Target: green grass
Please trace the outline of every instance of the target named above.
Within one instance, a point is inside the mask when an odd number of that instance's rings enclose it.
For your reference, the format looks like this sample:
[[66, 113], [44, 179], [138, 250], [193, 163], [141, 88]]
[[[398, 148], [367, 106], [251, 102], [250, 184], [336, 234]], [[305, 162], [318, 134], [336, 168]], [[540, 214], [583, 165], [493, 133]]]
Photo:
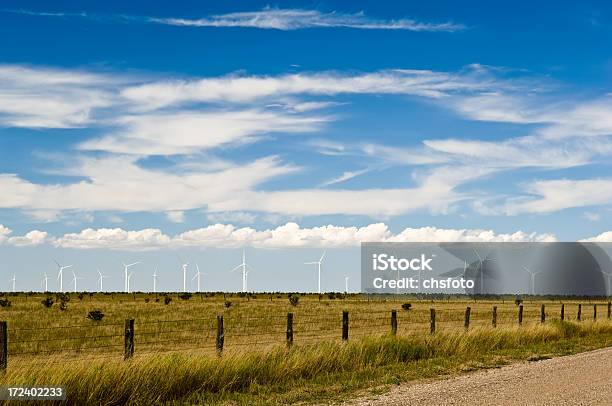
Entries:
[[389, 386], [413, 379], [425, 378], [502, 365], [513, 360], [573, 353], [612, 345], [612, 322], [603, 321], [576, 323], [552, 321], [545, 324], [519, 327], [477, 328], [467, 331], [438, 332], [434, 335], [418, 334], [400, 337], [370, 337], [342, 342], [321, 342], [311, 345], [296, 345], [289, 351], [280, 346], [266, 351], [228, 351], [220, 357], [194, 352], [137, 356], [129, 362], [88, 360], [62, 356], [51, 358], [48, 364], [23, 362], [12, 366], [0, 379], [0, 385], [66, 385], [70, 404], [94, 404], [114, 405], [127, 404], [146, 405], [162, 403], [191, 404], [197, 403], [266, 404], [339, 400], [361, 391], [384, 392]]

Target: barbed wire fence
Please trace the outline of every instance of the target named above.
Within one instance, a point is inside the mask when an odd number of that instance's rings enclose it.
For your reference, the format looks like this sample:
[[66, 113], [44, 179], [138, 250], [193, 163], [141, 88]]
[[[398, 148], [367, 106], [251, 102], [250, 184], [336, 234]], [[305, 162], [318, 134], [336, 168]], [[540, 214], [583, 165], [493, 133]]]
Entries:
[[[249, 349], [283, 345], [290, 349], [296, 343], [312, 344], [318, 342], [337, 340], [347, 341], [351, 338], [428, 332], [434, 334], [441, 329], [454, 328], [469, 329], [473, 322], [480, 326], [495, 328], [500, 324], [510, 322], [501, 318], [497, 306], [493, 305], [489, 311], [474, 312], [468, 305], [464, 312], [430, 308], [428, 320], [421, 316], [411, 318], [411, 310], [391, 310], [357, 311], [352, 314], [345, 310], [340, 314], [273, 314], [264, 316], [220, 315], [201, 318], [165, 320], [143, 320], [128, 319], [123, 323], [97, 323], [81, 325], [11, 328], [6, 321], [0, 321], [0, 370], [6, 370], [10, 359], [22, 360], [56, 354], [86, 356], [87, 360], [104, 359], [131, 359], [136, 354], [148, 354], [200, 350], [221, 355], [228, 349]], [[530, 306], [527, 313], [523, 303], [517, 305], [514, 324], [523, 325], [526, 321], [544, 324], [548, 314], [562, 320], [569, 320], [566, 304]], [[582, 304], [578, 304], [573, 320], [582, 321], [586, 315]], [[592, 320], [597, 320], [598, 308], [605, 307], [604, 304], [592, 304]], [[607, 320], [612, 318], [612, 302], [607, 302]], [[54, 363], [53, 359], [46, 359], [45, 363]], [[66, 363], [65, 359], [56, 362]]]

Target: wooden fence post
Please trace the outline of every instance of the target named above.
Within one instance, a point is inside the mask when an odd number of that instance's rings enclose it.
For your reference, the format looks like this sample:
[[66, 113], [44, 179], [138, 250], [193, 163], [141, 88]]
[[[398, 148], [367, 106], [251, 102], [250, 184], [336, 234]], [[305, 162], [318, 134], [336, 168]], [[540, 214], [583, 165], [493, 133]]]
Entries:
[[565, 315], [565, 311], [564, 304], [562, 304], [561, 307], [561, 311], [560, 315], [561, 321], [564, 321]]
[[609, 320], [612, 316], [612, 302], [608, 302], [607, 309], [607, 317]]
[[397, 325], [398, 327], [397, 320], [397, 312], [396, 310], [392, 310], [391, 313], [391, 332], [393, 336], [397, 335]]
[[224, 328], [223, 315], [217, 315], [217, 327], [216, 346], [216, 350], [219, 355], [222, 353], [224, 345]]
[[597, 306], [595, 303], [593, 306], [593, 314], [594, 322], [597, 318]]
[[293, 343], [293, 313], [288, 313], [287, 316], [287, 326], [286, 335], [287, 347], [290, 349]]
[[349, 334], [349, 315], [348, 311], [343, 311], [342, 318], [342, 340], [344, 341], [348, 340]]
[[492, 325], [494, 328], [497, 327], [497, 306], [493, 306], [492, 317]]
[[127, 360], [133, 357], [134, 351], [134, 319], [126, 319], [124, 329], [124, 360]]
[[522, 325], [523, 319], [523, 304], [519, 305], [518, 320], [519, 325]]
[[545, 316], [546, 318], [545, 311], [545, 306], [543, 303], [541, 306], [541, 313], [540, 320], [542, 324], [545, 323]]
[[7, 369], [8, 359], [8, 330], [6, 321], [0, 321], [0, 371], [4, 371]]
[[433, 334], [435, 333], [436, 329], [436, 310], [433, 308], [431, 308], [430, 311], [430, 333]]
[[466, 307], [464, 323], [464, 328], [467, 330], [469, 327], [470, 321], [471, 307], [467, 306], [469, 307]]
[[577, 319], [579, 321], [581, 321], [581, 312], [582, 308], [581, 304], [578, 304], [578, 308]]

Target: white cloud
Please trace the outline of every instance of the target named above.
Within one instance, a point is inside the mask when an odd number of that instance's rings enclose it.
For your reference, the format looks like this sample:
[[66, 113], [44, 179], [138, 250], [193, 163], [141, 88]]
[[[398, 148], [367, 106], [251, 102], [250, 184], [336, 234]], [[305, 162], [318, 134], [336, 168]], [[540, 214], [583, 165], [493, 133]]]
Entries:
[[217, 147], [240, 144], [251, 142], [266, 134], [275, 133], [291, 133], [310, 132], [318, 129], [330, 118], [320, 117], [308, 117], [257, 110], [244, 110], [242, 111], [222, 111], [163, 113], [148, 115], [128, 116], [120, 119], [121, 127], [108, 135], [81, 143], [78, 148], [82, 150], [93, 150], [124, 154], [158, 155], [190, 154]]
[[245, 212], [236, 211], [238, 212], [222, 212], [210, 213], [206, 214], [207, 220], [213, 222], [224, 222], [242, 224], [250, 224], [255, 222], [257, 218], [256, 214]]
[[548, 213], [570, 208], [585, 207], [600, 205], [607, 205], [612, 203], [612, 179], [596, 179], [576, 180], [563, 179], [559, 180], [541, 180], [529, 183], [524, 189], [530, 196], [521, 196], [509, 199], [500, 209], [507, 214], [512, 215], [524, 213]]
[[109, 76], [80, 71], [33, 67], [18, 65], [0, 65], [0, 125], [16, 127], [39, 128], [63, 128], [82, 127], [90, 124], [92, 120], [92, 110], [110, 107], [116, 94], [111, 91], [117, 81]]
[[35, 246], [44, 244], [50, 242], [48, 233], [43, 231], [34, 230], [29, 232], [22, 236], [9, 237], [8, 244], [19, 247], [28, 246]]
[[55, 246], [65, 248], [88, 249], [111, 249], [142, 250], [156, 248], [160, 248], [169, 246], [170, 238], [157, 229], [147, 229], [136, 231], [126, 231], [119, 228], [109, 229], [93, 229], [89, 228], [77, 233], [72, 233], [66, 234], [54, 242]]
[[149, 250], [153, 249], [193, 247], [198, 248], [214, 247], [219, 248], [249, 247], [264, 248], [321, 247], [329, 248], [338, 247], [356, 247], [362, 242], [451, 242], [455, 241], [482, 242], [556, 241], [554, 235], [549, 234], [527, 233], [520, 231], [510, 234], [498, 234], [490, 230], [448, 229], [441, 229], [433, 227], [408, 228], [397, 234], [393, 234], [385, 223], [376, 223], [361, 227], [346, 227], [330, 225], [302, 229], [297, 223], [288, 223], [275, 228], [259, 231], [249, 227], [240, 228], [227, 224], [215, 224], [203, 228], [187, 231], [172, 237], [164, 234], [159, 229], [148, 229], [137, 231], [127, 231], [120, 229], [87, 229], [77, 233], [67, 234], [53, 241], [56, 246], [65, 248], [92, 249]]
[[7, 241], [8, 237], [12, 232], [12, 230], [11, 229], [4, 226], [5, 225], [0, 224], [0, 244], [6, 241]]
[[596, 236], [587, 238], [578, 241], [583, 242], [604, 243], [607, 243], [612, 242], [612, 231], [608, 231], [600, 234]]
[[386, 20], [380, 20], [367, 17], [364, 13], [348, 14], [337, 12], [324, 13], [317, 10], [266, 8], [260, 11], [238, 12], [212, 16], [199, 19], [173, 18], [148, 18], [150, 22], [179, 26], [206, 27], [242, 27], [263, 29], [292, 30], [315, 28], [344, 28], [386, 30], [430, 31], [437, 32], [443, 31], [452, 32], [464, 29], [464, 25], [447, 22], [443, 23], [433, 23], [421, 22], [410, 19]]
[[166, 217], [167, 217], [169, 221], [176, 223], [183, 223], [185, 220], [185, 215], [184, 211], [171, 211], [166, 213]]

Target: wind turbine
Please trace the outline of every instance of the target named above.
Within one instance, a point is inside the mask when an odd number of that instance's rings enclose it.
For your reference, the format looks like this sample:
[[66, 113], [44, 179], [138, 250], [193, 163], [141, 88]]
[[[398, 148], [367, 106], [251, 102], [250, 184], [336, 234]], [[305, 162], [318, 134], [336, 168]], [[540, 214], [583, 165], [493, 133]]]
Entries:
[[318, 261], [308, 262], [304, 263], [307, 265], [317, 265], [318, 267], [318, 293], [321, 294], [321, 266], [326, 253], [325, 250], [322, 255]]
[[487, 254], [484, 259], [483, 259], [475, 248], [473, 248], [474, 253], [476, 254], [479, 260], [480, 276], [480, 293], [483, 294], [485, 293], [484, 286], [484, 262], [489, 261], [493, 261], [493, 259], [489, 259]]
[[103, 280], [104, 278], [108, 278], [110, 277], [104, 274], [98, 269], [97, 268], [97, 272], [99, 276], [98, 281], [100, 284], [100, 292], [104, 291], [103, 290]]
[[345, 275], [344, 277], [345, 281], [345, 293], [348, 293], [348, 282], [350, 277]]
[[607, 279], [608, 290], [607, 291], [608, 296], [612, 296], [612, 292], [610, 284], [612, 274], [608, 272], [603, 272], [605, 271], [601, 270], [600, 271]]
[[182, 267], [183, 277], [183, 292], [186, 292], [187, 290], [186, 282], [187, 274], [187, 269], [189, 264], [188, 262], [184, 262], [181, 257], [177, 255]]
[[200, 272], [199, 266], [196, 262], [196, 267], [197, 271], [192, 280], [197, 279], [197, 292], [199, 293], [201, 290], [201, 276], [204, 275], [208, 275], [205, 273]]
[[132, 274], [131, 272], [128, 276], [128, 269], [131, 267], [140, 263], [139, 261], [129, 264], [127, 264], [123, 263], [124, 267], [124, 289], [126, 293], [129, 293], [129, 280]]
[[63, 266], [59, 264], [55, 259], [54, 261], [57, 265], [59, 269], [58, 274], [58, 278], [60, 285], [60, 292], [64, 292], [63, 287], [63, 272], [64, 270], [72, 267], [72, 265]]
[[13, 276], [10, 280], [10, 281], [12, 284], [12, 291], [15, 292], [16, 292], [16, 276], [14, 273]]
[[248, 274], [246, 260], [245, 250], [243, 250], [242, 261], [242, 263], [238, 265], [229, 272], [233, 272], [241, 268], [242, 268], [242, 292], [247, 292], [247, 276]]
[[156, 293], [157, 289], [157, 281], [159, 277], [159, 275], [157, 275], [157, 267], [156, 267], [154, 272], [152, 276], [153, 280], [153, 293]]
[[44, 292], [48, 292], [48, 280], [49, 278], [46, 272], [43, 275], [43, 281], [45, 289]]
[[524, 270], [528, 272], [531, 276], [531, 294], [534, 295], [535, 295], [535, 276], [542, 271], [534, 271], [536, 272], [531, 271], [528, 267], [524, 266]]
[[73, 280], [72, 280], [74, 284], [74, 293], [78, 292], [77, 291], [77, 280], [81, 280], [84, 278], [82, 277], [77, 277], [77, 276], [74, 271], [75, 270], [72, 270]]

